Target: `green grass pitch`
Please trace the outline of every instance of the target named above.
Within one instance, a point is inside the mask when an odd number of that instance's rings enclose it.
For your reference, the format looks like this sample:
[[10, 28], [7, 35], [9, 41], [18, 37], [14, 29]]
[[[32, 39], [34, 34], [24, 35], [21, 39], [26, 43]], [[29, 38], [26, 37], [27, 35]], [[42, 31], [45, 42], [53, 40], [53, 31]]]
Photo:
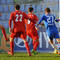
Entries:
[[14, 53], [14, 55], [13, 56], [6, 54], [8, 53], [3, 53], [1, 54], [0, 52], [0, 60], [60, 60], [60, 55], [56, 54], [48, 53], [39, 53], [36, 55], [32, 54], [32, 56], [28, 56], [28, 54], [26, 53]]

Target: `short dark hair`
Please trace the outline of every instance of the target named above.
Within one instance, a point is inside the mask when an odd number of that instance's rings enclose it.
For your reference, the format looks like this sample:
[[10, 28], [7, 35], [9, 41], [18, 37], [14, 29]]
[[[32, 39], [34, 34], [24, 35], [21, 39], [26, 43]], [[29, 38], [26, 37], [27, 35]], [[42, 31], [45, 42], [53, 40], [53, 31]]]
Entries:
[[34, 10], [33, 7], [29, 7], [28, 11], [31, 12]]
[[45, 12], [46, 10], [49, 14], [51, 12], [50, 8], [45, 8]]
[[20, 5], [18, 4], [15, 5], [16, 10], [19, 10], [20, 9]]

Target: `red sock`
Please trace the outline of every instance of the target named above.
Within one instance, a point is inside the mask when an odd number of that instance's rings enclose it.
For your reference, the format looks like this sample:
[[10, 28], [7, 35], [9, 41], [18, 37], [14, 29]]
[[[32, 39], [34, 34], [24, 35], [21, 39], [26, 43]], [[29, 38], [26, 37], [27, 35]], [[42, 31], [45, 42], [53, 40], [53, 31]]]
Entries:
[[4, 27], [2, 30], [2, 34], [4, 35], [6, 41], [7, 39], [8, 41], [6, 34]]
[[10, 41], [10, 46], [11, 52], [13, 55], [14, 49], [14, 41], [12, 41], [11, 43]]
[[28, 52], [31, 57], [31, 55], [30, 49], [28, 43], [29, 42], [25, 42], [25, 45]]
[[37, 46], [38, 48], [39, 42], [37, 41], [35, 41], [33, 47], [33, 48], [36, 52]]
[[34, 48], [35, 40], [33, 40], [33, 50]]

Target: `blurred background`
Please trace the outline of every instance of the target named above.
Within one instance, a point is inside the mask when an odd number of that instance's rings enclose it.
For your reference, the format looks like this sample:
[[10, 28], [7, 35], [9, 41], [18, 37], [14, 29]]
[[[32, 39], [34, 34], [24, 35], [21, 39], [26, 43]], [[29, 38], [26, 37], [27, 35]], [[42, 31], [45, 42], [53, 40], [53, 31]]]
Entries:
[[[7, 29], [9, 27], [8, 23], [10, 15], [11, 12], [14, 11], [14, 5], [18, 3], [19, 5], [20, 3], [21, 9], [21, 10], [27, 13], [28, 13], [28, 9], [31, 5], [34, 9], [34, 13], [38, 16], [39, 20], [44, 12], [44, 10], [47, 6], [48, 7], [52, 10], [52, 13], [57, 17], [55, 18], [59, 18], [59, 0], [0, 0], [0, 24], [4, 25]], [[58, 28], [58, 24], [56, 22], [57, 26]]]

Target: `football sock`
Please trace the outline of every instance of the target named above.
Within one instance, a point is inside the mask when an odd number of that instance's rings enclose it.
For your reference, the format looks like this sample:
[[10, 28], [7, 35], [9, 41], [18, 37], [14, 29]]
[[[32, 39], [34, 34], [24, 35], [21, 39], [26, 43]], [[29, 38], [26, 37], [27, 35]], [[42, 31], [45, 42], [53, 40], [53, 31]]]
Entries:
[[28, 43], [29, 42], [25, 42], [25, 45], [28, 52], [31, 57], [31, 55], [30, 49]]
[[39, 44], [39, 41], [35, 41], [33, 44], [33, 48], [36, 52], [36, 50]]
[[13, 54], [14, 50], [14, 41], [11, 41], [10, 44], [11, 53]]
[[34, 48], [35, 41], [33, 39], [33, 46]]
[[57, 50], [57, 46], [55, 44], [51, 44], [52, 47]]

